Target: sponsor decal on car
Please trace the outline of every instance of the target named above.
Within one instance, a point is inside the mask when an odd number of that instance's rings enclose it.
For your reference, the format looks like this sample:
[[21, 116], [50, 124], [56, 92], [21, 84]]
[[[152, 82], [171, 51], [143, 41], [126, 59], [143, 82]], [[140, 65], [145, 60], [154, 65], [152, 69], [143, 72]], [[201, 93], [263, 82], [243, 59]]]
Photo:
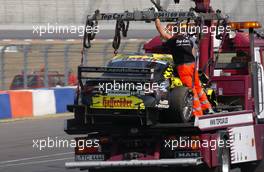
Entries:
[[124, 61], [122, 60], [133, 61], [151, 61], [164, 64], [167, 62], [172, 63], [173, 61], [172, 55], [168, 54], [158, 54], [142, 55], [132, 55], [126, 56], [121, 54], [116, 56], [111, 60], [116, 61], [120, 60]]
[[155, 106], [158, 108], [165, 108], [165, 109], [169, 108], [169, 104], [168, 100], [161, 100], [158, 102], [160, 103]]
[[134, 96], [95, 96], [93, 97], [92, 98], [92, 103], [90, 107], [92, 108], [109, 109], [146, 109], [142, 100]]
[[112, 97], [109, 99], [106, 98], [108, 97], [103, 97], [103, 106], [106, 107], [131, 107], [132, 105], [132, 100], [127, 100], [126, 98], [122, 98], [116, 99], [113, 97]]

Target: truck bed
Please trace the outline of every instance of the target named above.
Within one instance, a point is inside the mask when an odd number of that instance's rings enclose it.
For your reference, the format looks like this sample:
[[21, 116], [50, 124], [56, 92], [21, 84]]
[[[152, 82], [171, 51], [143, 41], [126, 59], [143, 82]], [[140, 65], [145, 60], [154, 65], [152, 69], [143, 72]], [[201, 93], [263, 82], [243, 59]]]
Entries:
[[231, 126], [238, 126], [244, 124], [252, 124], [254, 121], [254, 113], [251, 111], [233, 111], [235, 112], [230, 112], [218, 113], [210, 115], [206, 115], [196, 119], [195, 122], [185, 123], [157, 123], [149, 126], [143, 125], [138, 124], [138, 125], [132, 124], [134, 125], [127, 125], [127, 123], [122, 125], [122, 123], [104, 125], [106, 124], [96, 124], [94, 125], [82, 123], [80, 120], [72, 119], [65, 120], [65, 124], [64, 128], [65, 132], [71, 135], [78, 134], [86, 134], [95, 132], [102, 133], [113, 133], [111, 134], [130, 131], [132, 129], [136, 129], [142, 133], [159, 132], [178, 132], [185, 131], [200, 132], [204, 130], [213, 130], [223, 128], [227, 128]]
[[199, 129], [196, 125], [195, 127], [193, 122], [189, 123], [158, 123], [154, 125], [148, 126], [138, 126], [132, 125], [134, 126], [124, 125], [84, 125], [78, 124], [75, 119], [70, 119], [65, 121], [64, 130], [66, 133], [71, 135], [78, 134], [85, 134], [97, 132], [102, 133], [109, 133], [113, 134], [116, 133], [125, 132], [132, 129], [136, 129], [137, 130], [141, 132], [139, 133], [161, 132], [175, 132], [175, 131], [179, 132], [183, 130], [186, 132], [187, 131], [199, 131]]

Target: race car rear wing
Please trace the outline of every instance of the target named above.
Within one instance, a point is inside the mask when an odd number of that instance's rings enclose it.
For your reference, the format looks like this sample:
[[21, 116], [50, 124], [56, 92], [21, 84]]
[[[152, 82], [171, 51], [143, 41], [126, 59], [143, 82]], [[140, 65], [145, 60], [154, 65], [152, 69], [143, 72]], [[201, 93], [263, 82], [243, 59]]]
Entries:
[[[136, 68], [116, 67], [92, 67], [82, 66], [82, 65], [78, 67], [78, 79], [81, 87], [83, 87], [83, 80], [98, 81], [104, 82], [105, 81], [113, 80], [118, 81], [122, 81], [124, 80], [134, 82], [140, 82], [153, 81], [154, 79], [154, 69], [152, 68]], [[116, 74], [128, 74], [128, 77], [127, 75], [125, 79], [124, 76], [119, 77], [121, 76], [107, 75], [101, 75], [100, 77], [86, 76], [82, 75], [85, 73], [100, 73], [105, 74], [109, 73]], [[140, 76], [139, 76], [135, 74], [140, 74]]]

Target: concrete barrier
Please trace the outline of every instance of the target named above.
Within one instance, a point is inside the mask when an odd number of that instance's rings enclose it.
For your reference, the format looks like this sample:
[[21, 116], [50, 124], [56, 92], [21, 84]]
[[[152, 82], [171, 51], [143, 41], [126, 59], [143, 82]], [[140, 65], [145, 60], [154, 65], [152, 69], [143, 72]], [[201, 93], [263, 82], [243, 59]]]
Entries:
[[56, 112], [55, 102], [54, 91], [52, 90], [35, 90], [32, 92], [33, 96], [32, 95], [33, 102], [32, 100], [33, 106], [33, 116], [40, 116], [50, 114], [55, 114]]
[[55, 101], [56, 107], [56, 113], [62, 113], [67, 112], [66, 106], [70, 104], [73, 104], [74, 103], [75, 93], [75, 89], [73, 88], [54, 88]]
[[6, 92], [7, 93], [2, 92], [4, 93], [0, 93], [0, 119], [9, 118], [11, 118], [12, 117], [10, 105], [10, 98], [8, 93]]
[[12, 118], [18, 118], [29, 117], [33, 116], [33, 104], [32, 95], [32, 91], [24, 90], [18, 90], [14, 91], [10, 91], [8, 92], [10, 96], [10, 103], [12, 115]]
[[67, 112], [66, 108], [68, 104], [73, 104], [74, 102], [76, 87], [63, 87], [57, 88], [58, 87], [54, 88], [47, 89], [29, 90], [16, 90], [4, 91], [0, 92], [0, 119], [9, 118], [21, 118], [47, 115]]

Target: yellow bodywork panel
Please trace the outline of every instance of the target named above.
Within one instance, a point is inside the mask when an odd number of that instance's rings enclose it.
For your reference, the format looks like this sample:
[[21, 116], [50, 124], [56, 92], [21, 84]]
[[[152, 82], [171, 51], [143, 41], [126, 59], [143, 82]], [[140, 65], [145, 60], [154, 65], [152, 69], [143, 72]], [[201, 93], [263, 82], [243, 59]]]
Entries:
[[136, 109], [134, 110], [141, 109], [145, 109], [145, 107], [143, 101], [137, 97], [133, 96], [101, 96], [100, 95], [92, 97], [92, 103], [90, 106], [90, 108], [103, 109]]
[[210, 88], [207, 88], [206, 90], [206, 94], [212, 105], [213, 103], [215, 107], [216, 106], [218, 105], [218, 104], [215, 94], [214, 90]]
[[171, 84], [170, 88], [178, 87], [179, 86], [183, 86], [183, 84], [181, 80], [180, 79], [180, 78], [174, 76], [173, 74], [173, 70], [172, 66], [169, 66], [163, 74], [163, 75], [165, 79], [169, 79], [171, 80]]
[[182, 86], [183, 86], [183, 84], [181, 80], [179, 79], [181, 78], [176, 77], [172, 77], [171, 80], [171, 88]]
[[207, 95], [210, 96], [212, 95], [214, 90], [212, 89], [208, 89], [207, 91]]
[[141, 60], [146, 59], [154, 61], [166, 61], [172, 63], [173, 63], [173, 59], [172, 55], [168, 54], [154, 54], [138, 55], [125, 55], [119, 54], [117, 55], [112, 58], [113, 60], [122, 59], [139, 59], [137, 60], [143, 59]]

